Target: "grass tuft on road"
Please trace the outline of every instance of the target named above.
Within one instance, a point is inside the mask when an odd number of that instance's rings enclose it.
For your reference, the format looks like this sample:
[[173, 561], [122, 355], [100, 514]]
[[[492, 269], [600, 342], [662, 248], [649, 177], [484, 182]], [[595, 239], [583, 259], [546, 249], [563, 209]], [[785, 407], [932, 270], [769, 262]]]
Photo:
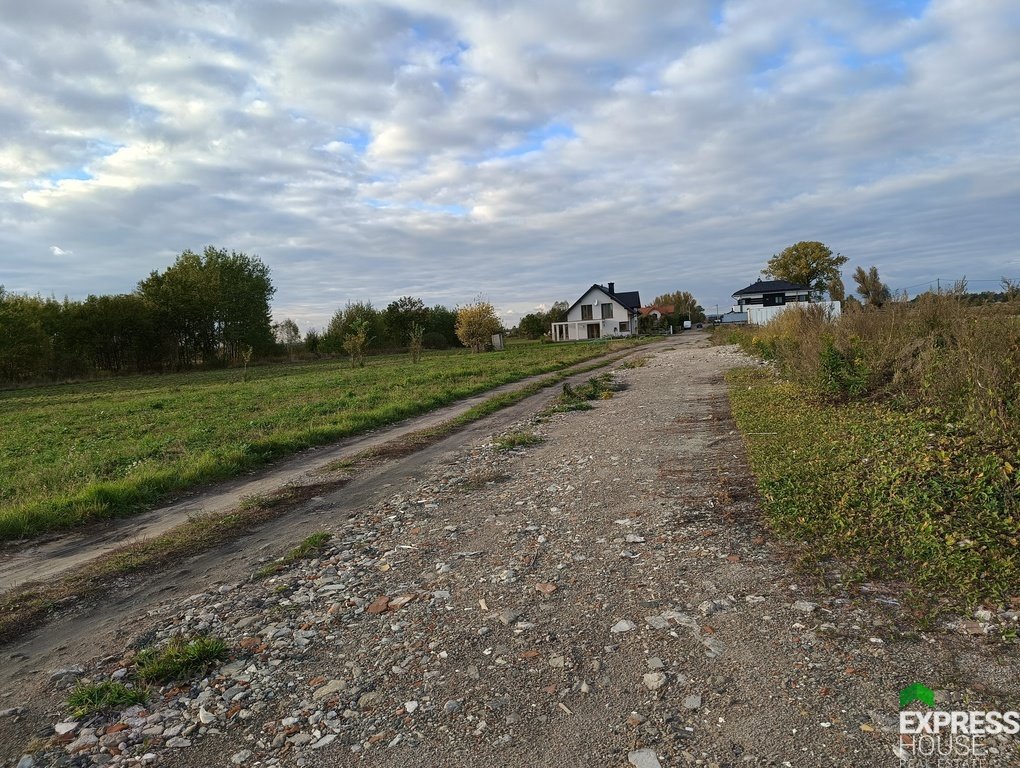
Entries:
[[835, 403], [762, 369], [738, 369], [727, 374], [733, 414], [743, 434], [769, 523], [779, 536], [805, 544], [805, 565], [843, 568], [843, 578], [853, 582], [876, 578], [901, 580], [912, 587], [911, 603], [925, 613], [946, 606], [970, 606], [988, 600], [999, 603], [1020, 595], [1020, 482], [1016, 468], [972, 432], [914, 410], [896, 410], [889, 404], [863, 402]]
[[67, 707], [72, 717], [81, 718], [109, 712], [118, 711], [136, 704], [143, 704], [146, 698], [146, 691], [129, 687], [122, 683], [114, 681], [94, 682], [79, 681], [67, 699]]
[[543, 442], [543, 438], [535, 433], [530, 431], [518, 431], [507, 434], [492, 443], [496, 449], [502, 451], [507, 451], [539, 444]]
[[316, 532], [309, 536], [278, 560], [261, 568], [255, 573], [254, 578], [263, 579], [280, 572], [293, 563], [316, 556], [323, 550], [331, 538], [331, 534], [327, 532]]
[[164, 683], [188, 679], [209, 670], [218, 662], [226, 658], [228, 653], [228, 647], [224, 641], [216, 637], [202, 636], [189, 640], [182, 636], [174, 636], [162, 649], [146, 649], [140, 652], [135, 660], [137, 677], [145, 682]]

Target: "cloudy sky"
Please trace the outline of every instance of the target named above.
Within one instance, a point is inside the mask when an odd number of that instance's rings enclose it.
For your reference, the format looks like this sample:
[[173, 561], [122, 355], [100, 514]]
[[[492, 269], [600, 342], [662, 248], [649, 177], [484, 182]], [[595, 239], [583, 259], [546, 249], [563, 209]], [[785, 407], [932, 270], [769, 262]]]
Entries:
[[397, 0], [393, 3], [319, 0], [244, 0], [216, 2], [0, 0], [0, 282], [9, 290], [72, 297], [129, 291], [151, 270], [167, 267], [179, 252], [212, 244], [259, 255], [274, 271], [276, 315], [319, 327], [347, 300], [372, 300], [378, 307], [403, 294], [453, 306], [482, 294], [511, 318], [559, 299], [574, 300], [593, 282], [615, 281], [619, 290], [639, 290], [645, 300], [671, 289], [690, 289], [710, 311], [755, 278], [770, 255], [799, 240], [820, 240], [850, 258], [847, 268], [876, 265], [892, 288], [923, 289], [930, 280], [969, 277], [973, 288], [993, 289], [999, 276], [1020, 277], [1020, 5], [1014, 0], [584, 0]]

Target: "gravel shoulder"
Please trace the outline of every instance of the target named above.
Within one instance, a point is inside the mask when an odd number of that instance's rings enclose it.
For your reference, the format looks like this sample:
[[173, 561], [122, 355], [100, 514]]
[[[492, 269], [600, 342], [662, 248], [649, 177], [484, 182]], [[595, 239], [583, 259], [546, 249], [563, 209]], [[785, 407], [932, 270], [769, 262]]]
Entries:
[[[940, 703], [969, 708], [1017, 708], [1020, 664], [1013, 648], [945, 627], [921, 633], [899, 622], [894, 596], [878, 584], [866, 599], [815, 591], [791, 566], [793, 552], [775, 542], [761, 521], [741, 440], [729, 416], [722, 374], [747, 360], [734, 350], [687, 342], [655, 350], [645, 366], [613, 371], [623, 390], [589, 410], [548, 415], [518, 412], [502, 432], [531, 431], [543, 442], [507, 452], [496, 445], [499, 434], [468, 433], [406, 468], [379, 496], [323, 498], [303, 524], [334, 535], [323, 553], [259, 582], [238, 578], [263, 552], [248, 547], [141, 598], [109, 624], [92, 623], [90, 637], [68, 637], [64, 648], [34, 657], [31, 641], [4, 651], [0, 715], [0, 760], [4, 765], [335, 766], [856, 766], [896, 765], [898, 690], [916, 681], [935, 687]], [[57, 737], [53, 725], [69, 719], [59, 706], [74, 678], [108, 679], [130, 669], [135, 648], [202, 631], [226, 638], [235, 656], [199, 682], [153, 689], [146, 707], [78, 723]], [[1018, 765], [1015, 745], [992, 739], [994, 765]]]

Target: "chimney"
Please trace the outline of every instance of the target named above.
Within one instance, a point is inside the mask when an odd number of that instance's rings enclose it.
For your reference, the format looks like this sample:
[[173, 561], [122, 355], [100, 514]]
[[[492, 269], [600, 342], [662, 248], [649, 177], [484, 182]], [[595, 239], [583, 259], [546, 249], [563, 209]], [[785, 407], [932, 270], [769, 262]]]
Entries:
[[608, 285], [608, 292], [611, 294], [615, 293], [615, 283], [613, 282], [609, 282]]

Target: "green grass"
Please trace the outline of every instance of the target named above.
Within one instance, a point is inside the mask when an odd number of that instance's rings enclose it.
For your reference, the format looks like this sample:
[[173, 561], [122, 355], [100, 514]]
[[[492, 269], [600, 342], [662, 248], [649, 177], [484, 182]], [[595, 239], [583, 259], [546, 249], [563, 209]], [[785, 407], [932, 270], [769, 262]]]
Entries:
[[[549, 414], [574, 411], [586, 411], [594, 408], [590, 401], [608, 399], [612, 398], [613, 394], [621, 389], [620, 384], [614, 380], [611, 374], [601, 374], [591, 378], [581, 386], [573, 387], [568, 383], [563, 384], [562, 392], [556, 400], [544, 413]], [[620, 366], [627, 367], [627, 362]], [[639, 360], [648, 358], [636, 358]]]
[[188, 640], [181, 636], [174, 636], [162, 649], [146, 649], [140, 652], [136, 658], [136, 676], [145, 682], [162, 683], [188, 679], [203, 673], [227, 656], [228, 650], [226, 643], [218, 638], [203, 636]]
[[834, 403], [760, 369], [739, 369], [728, 374], [733, 415], [742, 431], [770, 525], [783, 538], [803, 542], [808, 566], [839, 568], [850, 581], [875, 578], [901, 580], [910, 586], [913, 606], [928, 612], [947, 605], [972, 605], [986, 600], [1000, 603], [1020, 594], [1020, 474], [1008, 458], [967, 430], [918, 409], [897, 410], [889, 404], [860, 402]]
[[539, 444], [544, 441], [540, 436], [530, 431], [516, 431], [508, 434], [494, 441], [493, 445], [497, 450], [508, 451], [518, 448], [526, 447]]
[[313, 557], [320, 553], [331, 538], [331, 534], [327, 532], [316, 532], [308, 537], [278, 560], [259, 569], [255, 574], [255, 579], [263, 579], [281, 571], [287, 566], [296, 562]]
[[79, 682], [69, 695], [66, 706], [73, 717], [80, 718], [102, 713], [122, 710], [133, 705], [145, 703], [146, 691], [128, 687], [122, 683], [113, 681], [106, 681], [98, 683]]
[[230, 477], [279, 457], [313, 445], [327, 443], [407, 418], [527, 376], [550, 372], [632, 346], [634, 342], [547, 344], [513, 344], [503, 352], [472, 355], [463, 351], [430, 353], [416, 366], [404, 356], [369, 358], [364, 368], [352, 369], [344, 360], [251, 368], [244, 383], [237, 369], [162, 376], [144, 376], [0, 392], [0, 423], [5, 425], [0, 450], [0, 541], [7, 541], [135, 513], [177, 492], [201, 483]]

